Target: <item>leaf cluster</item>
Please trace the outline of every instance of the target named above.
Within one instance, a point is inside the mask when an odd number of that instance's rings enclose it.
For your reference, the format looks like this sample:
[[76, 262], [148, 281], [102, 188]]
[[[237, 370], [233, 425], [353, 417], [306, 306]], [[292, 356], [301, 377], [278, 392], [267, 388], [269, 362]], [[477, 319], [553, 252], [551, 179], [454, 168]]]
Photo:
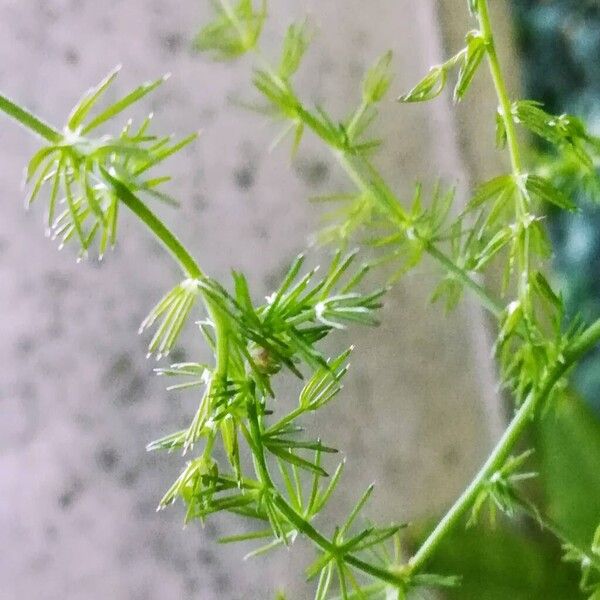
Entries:
[[255, 9], [254, 0], [239, 0], [232, 8], [226, 0], [212, 0], [215, 15], [213, 21], [205, 25], [198, 33], [194, 41], [195, 50], [211, 52], [216, 59], [223, 60], [228, 60], [236, 58], [255, 48], [263, 27], [266, 17], [266, 0], [261, 0], [260, 7]]
[[513, 103], [512, 111], [515, 121], [522, 124], [534, 134], [547, 142], [558, 152], [572, 156], [581, 169], [593, 171], [597, 168], [600, 155], [600, 139], [589, 132], [582, 120], [572, 115], [565, 114], [559, 115], [553, 115], [545, 111], [542, 103], [529, 100], [521, 100]]
[[432, 67], [427, 75], [415, 86], [408, 92], [397, 99], [401, 102], [410, 103], [428, 101], [433, 99], [440, 95], [446, 86], [449, 74], [458, 67], [458, 73], [453, 95], [455, 103], [462, 100], [471, 84], [485, 54], [486, 40], [480, 31], [474, 30], [467, 34], [465, 40], [465, 48], [443, 63]]
[[529, 450], [516, 457], [512, 456], [507, 459], [502, 467], [493, 473], [487, 480], [474, 501], [468, 526], [472, 526], [476, 524], [483, 508], [487, 503], [490, 523], [493, 527], [496, 522], [497, 510], [511, 518], [515, 516], [516, 511], [522, 506], [522, 499], [517, 488], [519, 483], [536, 477], [537, 473], [530, 471], [525, 473], [520, 469], [532, 454], [534, 450]]
[[160, 190], [160, 186], [171, 179], [167, 176], [153, 177], [148, 175], [148, 171], [159, 164], [195, 139], [195, 134], [175, 142], [168, 136], [161, 137], [149, 133], [152, 115], [143, 120], [138, 128], [134, 128], [131, 120], [127, 121], [117, 136], [106, 135], [90, 137], [99, 128], [109, 122], [153, 91], [164, 82], [165, 78], [143, 84], [104, 109], [96, 110], [98, 103], [115, 80], [119, 71], [118, 67], [97, 85], [86, 92], [72, 110], [60, 138], [41, 148], [29, 162], [26, 177], [31, 186], [28, 204], [32, 204], [44, 188], [48, 189], [48, 227], [53, 236], [61, 239], [61, 246], [74, 238], [80, 247], [80, 256], [85, 256], [95, 240], [98, 240], [98, 251], [101, 258], [109, 245], [115, 244], [117, 234], [119, 199], [108, 175], [119, 180], [133, 193], [138, 193], [172, 204], [174, 200]]

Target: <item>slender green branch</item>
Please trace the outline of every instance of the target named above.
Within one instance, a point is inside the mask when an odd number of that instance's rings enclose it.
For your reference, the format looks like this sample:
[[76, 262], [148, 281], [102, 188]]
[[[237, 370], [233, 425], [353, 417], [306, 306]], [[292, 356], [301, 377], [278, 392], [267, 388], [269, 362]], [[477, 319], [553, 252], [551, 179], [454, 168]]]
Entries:
[[410, 560], [409, 564], [413, 572], [419, 571], [431, 557], [445, 537], [470, 508], [481, 488], [493, 473], [499, 469], [509, 455], [524, 429], [533, 416], [536, 404], [536, 399], [532, 394], [519, 409], [485, 463], [475, 477], [449, 510], [439, 522], [435, 528]]
[[305, 519], [278, 493], [275, 500], [276, 506], [287, 519], [293, 524], [296, 529], [314, 542], [316, 546], [327, 552], [335, 553], [336, 549], [335, 545], [318, 531], [314, 526]]
[[504, 306], [490, 296], [485, 288], [466, 274], [465, 270], [460, 268], [434, 245], [429, 243], [426, 246], [426, 251], [445, 268], [448, 272], [452, 274], [475, 294], [481, 302], [483, 307], [496, 317], [499, 318], [505, 308]]
[[0, 93], [0, 109], [25, 127], [44, 139], [52, 143], [58, 142], [62, 137], [60, 132], [30, 112], [15, 103], [5, 96]]
[[478, 16], [481, 32], [484, 36], [489, 66], [496, 93], [500, 104], [501, 114], [506, 131], [507, 145], [514, 175], [519, 176], [523, 170], [515, 123], [512, 114], [512, 106], [496, 50], [489, 12], [487, 0], [478, 0]]
[[153, 233], [172, 255], [181, 267], [186, 275], [192, 278], [200, 278], [205, 275], [195, 260], [177, 238], [151, 210], [134, 194], [121, 182], [104, 170], [104, 175], [113, 187], [116, 193], [125, 206], [139, 218]]
[[[121, 182], [105, 172], [105, 175], [113, 187], [119, 198], [152, 232], [176, 260], [186, 275], [194, 279], [205, 277], [204, 273], [195, 260], [179, 240], [147, 206]], [[228, 321], [223, 313], [208, 296], [203, 293], [204, 303], [215, 328], [216, 352], [215, 377], [220, 378], [226, 375], [229, 355], [229, 342]]]
[[384, 212], [391, 217], [394, 223], [401, 226], [406, 226], [409, 221], [409, 217], [398, 199], [390, 189], [381, 175], [363, 157], [355, 155], [351, 157], [345, 152], [336, 149], [334, 153], [340, 165], [355, 184], [359, 190], [374, 197]]
[[[557, 363], [538, 394], [531, 393], [521, 406], [500, 440], [479, 472], [414, 555], [409, 563], [413, 571], [419, 570], [429, 559], [450, 529], [462, 518], [489, 477], [502, 466], [530, 420], [535, 416], [536, 407], [546, 399], [556, 383], [579, 356], [594, 345], [600, 338], [600, 323], [594, 323], [571, 349], [569, 355], [563, 363]], [[490, 70], [500, 105], [500, 109], [505, 128], [513, 175], [516, 179], [522, 175], [522, 165], [514, 120], [512, 114], [511, 104], [496, 52], [488, 7], [487, 0], [477, 0], [479, 22], [485, 41]], [[526, 234], [523, 255], [523, 276], [521, 280], [527, 282], [529, 261], [528, 250], [528, 238]], [[519, 198], [517, 212], [522, 220], [526, 215], [526, 200], [520, 187], [517, 186]]]
[[[275, 502], [277, 507], [282, 513], [299, 531], [314, 542], [316, 546], [333, 555], [339, 554], [338, 549], [333, 543], [322, 535], [307, 521], [288, 504], [282, 496], [277, 495]], [[402, 586], [406, 585], [405, 579], [400, 575], [388, 569], [382, 568], [362, 560], [351, 554], [345, 554], [340, 558], [344, 562], [377, 579], [395, 586]]]
[[[305, 119], [304, 124], [318, 137], [324, 141], [350, 179], [354, 182], [358, 189], [370, 195], [378, 202], [380, 209], [384, 211], [398, 227], [405, 229], [409, 223], [409, 217], [398, 198], [389, 187], [382, 176], [368, 160], [361, 155], [350, 154], [338, 148], [331, 146], [317, 127], [314, 119]], [[469, 273], [456, 264], [436, 246], [428, 240], [420, 240], [424, 246], [424, 250], [457, 278], [481, 300], [484, 307], [496, 317], [500, 315], [504, 308], [501, 303], [491, 297], [484, 287], [471, 277]], [[257, 45], [252, 49], [263, 67], [279, 85], [285, 89], [286, 85], [273, 70]], [[358, 125], [368, 106], [363, 100], [354, 115], [347, 128], [347, 135], [351, 140]]]
[[403, 586], [406, 582], [400, 575], [392, 571], [364, 561], [349, 553], [342, 553], [336, 545], [320, 533], [317, 529], [289, 504], [279, 492], [272, 481], [266, 460], [260, 423], [255, 404], [250, 403], [248, 410], [248, 416], [253, 445], [257, 477], [266, 488], [270, 489], [274, 496], [274, 504], [286, 519], [301, 533], [310, 539], [317, 547], [348, 564], [380, 580], [396, 586]]
[[567, 351], [562, 362], [558, 362], [550, 372], [540, 390], [537, 394], [531, 393], [520, 407], [503, 435], [480, 470], [475, 477], [410, 560], [409, 564], [412, 572], [419, 571], [431, 557], [446, 535], [465, 514], [472, 505], [477, 495], [488, 480], [503, 464], [510, 454], [529, 422], [534, 418], [537, 408], [547, 399], [555, 385], [574, 363], [595, 346], [600, 340], [600, 319], [587, 329]]
[[248, 418], [255, 451], [254, 453], [256, 464], [256, 468], [257, 476], [264, 486], [274, 489], [275, 487], [271, 477], [269, 471], [266, 461], [264, 446], [262, 440], [262, 433], [256, 403], [256, 399], [252, 398], [248, 404]]
[[[399, 226], [405, 227], [408, 218], [401, 204], [372, 165], [360, 157], [354, 157], [350, 158], [344, 153], [336, 151], [335, 155], [339, 163], [360, 190], [373, 196]], [[424, 245], [424, 250], [444, 268], [458, 279], [479, 298], [485, 308], [495, 317], [499, 317], [504, 309], [503, 305], [492, 297], [485, 288], [436, 246], [427, 240], [421, 240]]]
[[516, 182], [517, 206], [517, 215], [524, 227], [523, 246], [520, 255], [522, 273], [519, 282], [519, 288], [522, 297], [526, 294], [526, 290], [529, 283], [529, 268], [530, 258], [529, 254], [530, 238], [528, 223], [528, 201], [520, 181], [523, 174], [523, 169], [515, 122], [512, 112], [512, 106], [496, 50], [494, 38], [489, 12], [487, 0], [477, 0], [479, 25], [485, 40], [485, 47], [490, 71], [500, 107], [500, 114], [506, 134], [507, 147], [510, 158], [513, 176]]

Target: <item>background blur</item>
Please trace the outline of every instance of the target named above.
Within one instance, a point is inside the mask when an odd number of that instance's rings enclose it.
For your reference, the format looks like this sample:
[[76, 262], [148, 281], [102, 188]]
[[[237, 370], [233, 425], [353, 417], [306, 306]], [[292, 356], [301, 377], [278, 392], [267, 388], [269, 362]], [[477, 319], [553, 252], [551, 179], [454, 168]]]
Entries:
[[[195, 394], [168, 393], [144, 357], [147, 340], [135, 334], [148, 309], [176, 280], [176, 268], [140, 227], [124, 217], [117, 250], [102, 262], [76, 265], [67, 248], [62, 255], [43, 235], [42, 210], [22, 211], [21, 174], [36, 141], [4, 118], [0, 124], [0, 184], [4, 213], [0, 223], [0, 308], [2, 333], [0, 387], [0, 532], [6, 549], [0, 556], [0, 598], [265, 599], [284, 586], [292, 599], [308, 597], [300, 567], [306, 548], [241, 562], [249, 547], [219, 547], [214, 539], [237, 528], [228, 517], [183, 530], [180, 505], [156, 514], [156, 504], [183, 464], [180, 456], [145, 453], [145, 443], [186, 424], [195, 409]], [[224, 280], [231, 267], [246, 271], [258, 297], [266, 294], [318, 225], [318, 216], [307, 197], [345, 189], [346, 183], [318, 142], [308, 139], [292, 164], [286, 148], [267, 153], [275, 132], [263, 118], [239, 109], [240, 100], [251, 99], [251, 63], [214, 64], [190, 51], [191, 38], [209, 14], [209, 2], [153, 0], [28, 0], [0, 0], [0, 89], [55, 124], [61, 124], [80, 94], [120, 62], [124, 67], [112, 95], [168, 71], [173, 76], [144, 107], [155, 112], [155, 130], [183, 135], [202, 128], [202, 138], [171, 163], [172, 194], [181, 200], [181, 209], [161, 212], [210, 273]], [[480, 310], [468, 300], [450, 317], [426, 301], [438, 276], [433, 265], [428, 265], [398, 284], [387, 304], [381, 329], [352, 331], [335, 349], [357, 342], [349, 383], [322, 425], [322, 435], [345, 450], [349, 465], [336, 502], [345, 513], [370, 481], [378, 483], [371, 512], [379, 521], [410, 519], [425, 526], [462, 490], [501, 431], [506, 410], [496, 394], [485, 322]], [[265, 48], [276, 48], [288, 23], [309, 14], [317, 32], [299, 79], [305, 98], [341, 116], [356, 103], [363, 70], [390, 47], [394, 52], [393, 96], [411, 87], [428, 68], [457, 47], [469, 26], [465, 0], [370, 0], [307, 1], [279, 0], [272, 5], [265, 33]], [[503, 61], [515, 90], [521, 80], [529, 95], [550, 102], [550, 109], [587, 115], [598, 125], [600, 17], [596, 2], [516, 2], [511, 16], [507, 2], [493, 2]], [[424, 106], [401, 107], [390, 101], [383, 109], [379, 127], [387, 142], [377, 161], [395, 188], [408, 197], [416, 179], [431, 183], [439, 175], [465, 195], [473, 183], [498, 172], [504, 159], [493, 148], [493, 119], [496, 103], [485, 75], [458, 112], [446, 97]], [[576, 598], [577, 572], [558, 566], [559, 548], [535, 530], [515, 523], [492, 533], [483, 528], [457, 533], [438, 558], [438, 570], [466, 574], [456, 598]], [[549, 416], [536, 433], [540, 473], [539, 499], [560, 522], [587, 544], [600, 517], [600, 425], [589, 406], [600, 406], [595, 356], [577, 373], [577, 386], [589, 402], [572, 401], [558, 416]], [[600, 289], [594, 277], [600, 258], [599, 214], [590, 208], [583, 214], [551, 224], [560, 249], [556, 267], [573, 310], [591, 318], [600, 312]], [[202, 359], [198, 337], [190, 330], [173, 360]], [[310, 256], [316, 262], [327, 253], [320, 249]]]

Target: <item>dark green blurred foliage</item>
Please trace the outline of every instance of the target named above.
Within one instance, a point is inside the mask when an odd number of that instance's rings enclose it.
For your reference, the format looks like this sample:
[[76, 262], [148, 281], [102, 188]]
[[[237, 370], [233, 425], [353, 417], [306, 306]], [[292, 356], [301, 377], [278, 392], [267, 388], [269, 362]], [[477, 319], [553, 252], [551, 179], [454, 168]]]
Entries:
[[461, 585], [446, 592], [446, 597], [450, 600], [572, 600], [581, 597], [576, 594], [579, 575], [577, 569], [560, 567], [561, 553], [552, 538], [535, 533], [527, 538], [508, 523], [501, 528], [492, 529], [484, 523], [465, 531], [458, 530], [447, 538], [434, 559], [431, 568], [440, 573], [462, 573]]
[[545, 498], [544, 509], [553, 521], [558, 523], [571, 539], [584, 547], [589, 547], [592, 537], [600, 519], [600, 421], [588, 406], [574, 395], [568, 394], [559, 408], [554, 412], [549, 412], [536, 429], [534, 441], [539, 461], [540, 480]]
[[600, 2], [594, 0], [513, 0], [512, 4], [520, 44], [526, 97], [542, 101], [550, 112], [568, 111], [583, 116], [592, 116], [594, 112], [600, 110], [600, 18]]
[[[583, 117], [596, 135], [600, 134], [600, 0], [513, 0], [512, 4], [514, 13], [522, 59], [525, 96], [543, 102], [547, 110], [554, 113], [568, 112]], [[571, 193], [582, 210], [578, 213], [557, 212], [550, 215], [550, 227], [556, 249], [555, 268], [561, 278], [567, 306], [571, 314], [581, 314], [587, 322], [600, 317], [600, 187], [584, 188], [575, 181], [569, 181], [568, 175], [558, 182]], [[600, 350], [582, 362], [574, 376], [575, 386], [600, 414]]]

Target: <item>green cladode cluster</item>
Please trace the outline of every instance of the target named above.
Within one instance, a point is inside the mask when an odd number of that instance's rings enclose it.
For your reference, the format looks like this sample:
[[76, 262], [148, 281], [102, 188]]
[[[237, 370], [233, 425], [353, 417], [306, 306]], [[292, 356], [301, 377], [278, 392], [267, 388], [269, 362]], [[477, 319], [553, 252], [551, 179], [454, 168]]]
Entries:
[[[528, 425], [551, 410], [567, 392], [569, 371], [600, 339], [600, 320], [586, 327], [576, 318], [567, 323], [562, 299], [542, 272], [551, 250], [543, 218], [547, 204], [568, 212], [576, 208], [571, 198], [524, 162], [516, 134], [519, 126], [548, 141], [582, 176], [590, 177], [600, 150], [600, 143], [575, 116], [550, 114], [536, 102], [510, 99], [499, 64], [486, 0], [469, 0], [474, 29], [466, 34], [464, 49], [434, 68], [399, 101], [404, 103], [430, 101], [452, 82], [455, 102], [464, 101], [472, 81], [487, 62], [498, 98], [497, 145], [510, 155], [511, 170], [477, 186], [466, 208], [455, 218], [452, 191], [438, 187], [427, 202], [419, 185], [410, 203], [401, 202], [371, 160], [380, 143], [368, 133], [391, 83], [391, 54], [385, 54], [365, 75], [357, 108], [341, 121], [303, 102], [293, 83], [310, 39], [307, 23], [290, 25], [279, 60], [271, 64], [260, 51], [261, 32], [267, 15], [266, 4], [243, 0], [232, 6], [223, 0], [215, 3], [215, 17], [196, 37], [195, 48], [227, 60], [249, 53], [256, 58], [253, 83], [269, 114], [282, 123], [281, 142], [289, 134], [294, 153], [306, 132], [313, 134], [327, 146], [348, 176], [355, 191], [322, 198], [334, 205], [320, 238], [343, 249], [351, 241], [366, 241], [378, 250], [381, 262], [394, 265], [396, 280], [429, 256], [440, 266], [441, 282], [434, 295], [452, 309], [466, 290], [474, 294], [497, 322], [496, 352], [502, 383], [514, 400], [514, 416], [477, 476], [409, 558], [400, 546], [403, 524], [376, 525], [363, 517], [363, 509], [374, 489], [369, 486], [346, 519], [332, 528], [322, 528], [318, 518], [340, 482], [344, 464], [331, 468], [329, 456], [338, 451], [305, 430], [306, 416], [332, 401], [340, 392], [350, 350], [329, 358], [319, 349], [322, 338], [351, 324], [374, 325], [387, 287], [369, 292], [360, 291], [369, 266], [355, 267], [355, 254], [337, 251], [322, 275], [304, 268], [302, 256], [295, 259], [277, 289], [262, 303], [256, 304], [243, 274], [233, 273], [231, 285], [218, 282], [205, 271], [151, 209], [152, 201], [173, 201], [160, 188], [169, 178], [148, 173], [196, 136], [177, 141], [152, 134], [150, 117], [134, 127], [130, 120], [114, 135], [96, 133], [162, 83], [163, 79], [139, 87], [108, 108], [100, 108], [103, 94], [116, 76], [116, 71], [83, 96], [61, 130], [48, 124], [0, 94], [0, 108], [45, 142], [29, 163], [30, 203], [46, 194], [49, 230], [62, 241], [77, 244], [82, 258], [97, 250], [100, 258], [116, 240], [120, 205], [132, 211], [155, 235], [181, 267], [182, 280], [158, 302], [140, 328], [154, 330], [148, 353], [167, 357], [197, 304], [206, 314], [198, 329], [215, 357], [211, 364], [178, 363], [157, 371], [163, 376], [178, 378], [174, 388], [198, 387], [198, 409], [189, 427], [149, 444], [149, 450], [181, 450], [187, 462], [159, 505], [164, 507], [179, 499], [186, 507], [186, 521], [208, 519], [213, 513], [227, 512], [247, 518], [249, 529], [222, 542], [256, 540], [260, 545], [252, 554], [291, 544], [300, 536], [313, 542], [317, 556], [305, 572], [315, 587], [315, 598], [405, 598], [414, 589], [460, 586], [462, 573], [435, 573], [428, 569], [437, 551], [463, 521], [473, 525], [483, 512], [530, 515], [564, 544], [566, 559], [579, 563], [583, 573], [581, 586], [590, 598], [600, 599], [600, 530], [585, 545], [572, 540], [537, 509], [521, 483], [535, 475], [528, 470], [529, 452], [512, 454]], [[306, 379], [296, 407], [286, 415], [274, 401], [272, 380], [287, 373]], [[502, 295], [496, 299], [481, 283], [488, 267], [504, 264]]]
[[[551, 108], [553, 112], [573, 112], [583, 117], [596, 135], [600, 130], [600, 64], [597, 57], [600, 51], [600, 4], [594, 0], [584, 0], [575, 3], [569, 0], [554, 0], [550, 2], [520, 1], [512, 3], [523, 61], [523, 78], [527, 94]], [[597, 273], [600, 262], [600, 237], [596, 234], [600, 222], [598, 177], [585, 178], [555, 153], [553, 147], [542, 142], [535, 145], [539, 155], [538, 161], [546, 165], [547, 173], [557, 185], [569, 193], [580, 209], [573, 213], [549, 212], [549, 225], [555, 253], [554, 267], [559, 277], [567, 311], [571, 314], [580, 313], [589, 323], [600, 315]], [[596, 410], [600, 412], [599, 379], [599, 351], [590, 353], [578, 366], [573, 375], [573, 384]]]

